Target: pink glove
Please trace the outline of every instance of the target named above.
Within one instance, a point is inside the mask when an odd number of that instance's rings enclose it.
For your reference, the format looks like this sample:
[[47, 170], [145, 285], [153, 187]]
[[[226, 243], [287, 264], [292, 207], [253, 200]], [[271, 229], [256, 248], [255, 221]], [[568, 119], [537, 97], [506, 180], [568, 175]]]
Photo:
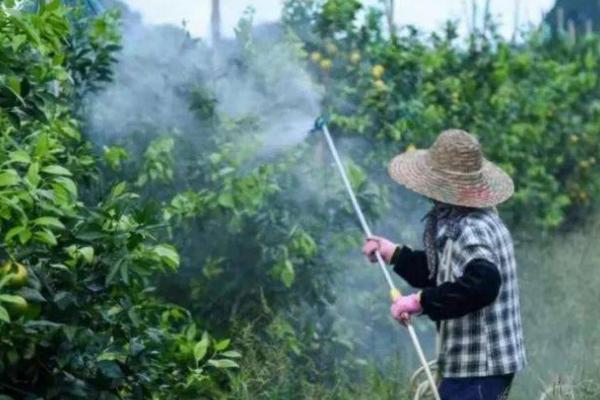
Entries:
[[364, 245], [362, 250], [365, 256], [373, 263], [377, 261], [375, 254], [376, 250], [379, 250], [380, 253], [385, 262], [389, 264], [396, 249], [398, 245], [384, 238], [376, 236], [372, 236], [367, 238]]
[[419, 314], [423, 311], [418, 294], [413, 294], [406, 296], [401, 296], [392, 303], [391, 309], [391, 313], [394, 318], [398, 321], [404, 323], [410, 320], [410, 316], [415, 314]]

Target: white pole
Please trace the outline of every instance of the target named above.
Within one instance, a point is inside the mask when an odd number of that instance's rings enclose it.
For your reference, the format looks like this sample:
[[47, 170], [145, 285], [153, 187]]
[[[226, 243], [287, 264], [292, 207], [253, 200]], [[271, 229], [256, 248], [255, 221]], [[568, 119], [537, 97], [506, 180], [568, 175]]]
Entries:
[[[333, 157], [341, 176], [365, 235], [369, 237], [373, 235], [369, 227], [355, 195], [329, 131], [327, 125], [323, 124], [321, 128]], [[441, 400], [432, 374], [418, 338], [412, 325], [409, 321], [405, 324], [407, 328], [414, 347], [427, 376], [432, 392], [436, 400]], [[379, 265], [391, 290], [392, 296], [399, 296], [400, 292], [395, 286], [387, 269], [384, 261], [380, 253], [376, 251], [376, 257]]]

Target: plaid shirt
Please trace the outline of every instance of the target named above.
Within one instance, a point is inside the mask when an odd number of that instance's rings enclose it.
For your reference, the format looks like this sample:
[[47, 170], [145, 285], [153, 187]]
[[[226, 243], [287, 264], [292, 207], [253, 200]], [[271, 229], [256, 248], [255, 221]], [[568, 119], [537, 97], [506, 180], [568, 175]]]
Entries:
[[[463, 217], [457, 224], [455, 238], [447, 238], [448, 224], [441, 220], [437, 233], [436, 248], [440, 262], [436, 277], [438, 285], [448, 280], [453, 281], [462, 275], [467, 264], [474, 259], [484, 259], [494, 264], [500, 272], [502, 282], [498, 296], [494, 302], [480, 310], [460, 318], [443, 321], [440, 327], [440, 350], [438, 362], [444, 377], [475, 377], [514, 373], [522, 369], [526, 363], [514, 251], [510, 234], [498, 215], [493, 210], [476, 210]], [[448, 274], [448, 267], [450, 267], [449, 279], [444, 279]]]

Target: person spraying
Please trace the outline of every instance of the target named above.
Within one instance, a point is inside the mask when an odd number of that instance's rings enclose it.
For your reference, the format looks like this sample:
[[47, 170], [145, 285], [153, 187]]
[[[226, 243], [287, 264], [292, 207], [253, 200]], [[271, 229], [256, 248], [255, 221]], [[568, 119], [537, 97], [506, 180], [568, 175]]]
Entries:
[[370, 236], [365, 241], [363, 252], [371, 262], [376, 262], [377, 252], [411, 286], [420, 289], [417, 293], [396, 297], [391, 307], [392, 317], [403, 323], [409, 323], [411, 317], [423, 314], [436, 322], [438, 333], [438, 369], [442, 378], [438, 388], [442, 400], [495, 400], [507, 398], [515, 374], [524, 368], [526, 360], [520, 311], [519, 293], [512, 237], [494, 207], [509, 199], [515, 190], [512, 179], [501, 169], [484, 158], [480, 144], [475, 137], [462, 130], [448, 130], [441, 133], [430, 149], [410, 151], [397, 156], [389, 163], [389, 174], [394, 180], [407, 188], [432, 200], [434, 205], [425, 218], [424, 250], [415, 250], [382, 237]]

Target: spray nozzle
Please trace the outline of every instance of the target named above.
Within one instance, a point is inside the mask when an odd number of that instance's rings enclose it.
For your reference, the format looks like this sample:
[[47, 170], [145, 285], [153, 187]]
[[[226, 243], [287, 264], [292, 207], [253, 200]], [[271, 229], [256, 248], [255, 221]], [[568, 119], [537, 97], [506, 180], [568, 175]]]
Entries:
[[329, 119], [328, 117], [324, 116], [319, 116], [315, 121], [313, 129], [312, 128], [311, 132], [321, 131], [326, 124], [328, 123]]

